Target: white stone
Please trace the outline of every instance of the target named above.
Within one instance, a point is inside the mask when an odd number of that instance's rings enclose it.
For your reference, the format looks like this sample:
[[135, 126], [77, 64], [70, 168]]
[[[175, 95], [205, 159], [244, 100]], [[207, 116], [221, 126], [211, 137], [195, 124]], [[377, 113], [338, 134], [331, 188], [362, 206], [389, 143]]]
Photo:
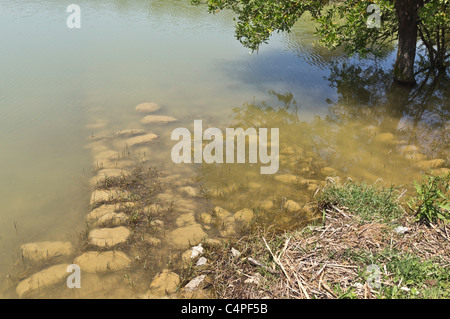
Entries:
[[200, 284], [205, 280], [206, 276], [207, 275], [202, 275], [198, 276], [193, 279], [184, 287], [186, 291], [192, 292], [193, 291], [198, 289]]
[[200, 257], [196, 264], [197, 268], [198, 267], [205, 265], [207, 263], [207, 259], [204, 257]]

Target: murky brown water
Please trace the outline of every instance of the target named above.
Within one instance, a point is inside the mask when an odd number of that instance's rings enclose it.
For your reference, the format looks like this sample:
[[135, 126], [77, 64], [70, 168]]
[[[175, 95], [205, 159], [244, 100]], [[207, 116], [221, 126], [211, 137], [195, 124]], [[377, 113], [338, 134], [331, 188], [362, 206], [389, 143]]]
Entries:
[[[310, 26], [300, 22], [293, 35], [277, 37], [257, 55], [249, 55], [233, 37], [233, 23], [229, 15], [213, 16], [182, 1], [154, 1], [136, 4], [119, 1], [79, 3], [83, 10], [83, 27], [79, 30], [67, 30], [58, 17], [66, 15], [64, 6], [49, 1], [41, 4], [10, 1], [0, 1], [3, 12], [10, 13], [0, 24], [0, 34], [3, 38], [1, 72], [8, 80], [1, 83], [0, 123], [2, 150], [0, 209], [1, 230], [0, 247], [3, 297], [18, 297], [15, 290], [18, 280], [58, 262], [68, 264], [75, 260], [73, 256], [35, 266], [21, 264], [20, 245], [30, 242], [76, 240], [85, 229], [85, 219], [90, 210], [91, 179], [100, 164], [107, 168], [127, 168], [129, 160], [137, 160], [162, 172], [161, 178], [166, 181], [154, 201], [163, 207], [156, 217], [165, 221], [164, 232], [151, 234], [162, 243], [150, 249], [156, 258], [130, 272], [82, 273], [82, 289], [69, 289], [62, 283], [31, 296], [64, 298], [137, 297], [146, 292], [154, 274], [178, 258], [179, 238], [193, 231], [203, 232], [213, 239], [225, 239], [234, 236], [239, 227], [227, 227], [238, 218], [232, 214], [247, 207], [259, 222], [287, 229], [294, 227], [312, 216], [302, 213], [288, 213], [282, 206], [289, 199], [303, 206], [310, 202], [327, 177], [393, 185], [408, 185], [430, 168], [439, 171], [448, 168], [450, 151], [448, 145], [450, 131], [448, 81], [430, 82], [419, 91], [411, 91], [391, 85], [389, 69], [392, 55], [378, 64], [348, 59], [338, 52], [328, 52], [313, 44]], [[172, 130], [183, 126], [192, 132], [194, 120], [202, 120], [204, 128], [215, 127], [221, 129], [241, 127], [279, 128], [279, 171], [273, 175], [261, 175], [259, 164], [173, 164], [170, 151], [176, 142], [170, 139]], [[150, 114], [173, 116], [178, 121], [165, 124], [144, 124], [140, 121], [146, 115], [135, 111], [136, 104], [152, 101], [158, 103], [162, 109]], [[158, 140], [129, 147], [126, 137], [117, 136], [116, 131], [133, 129], [158, 135]], [[210, 222], [207, 217], [216, 205], [230, 212], [221, 220]], [[135, 265], [140, 251], [126, 250]], [[11, 266], [19, 260], [20, 274], [12, 273]], [[272, 203], [271, 209], [261, 209], [261, 202]], [[167, 202], [178, 202], [168, 209]]]

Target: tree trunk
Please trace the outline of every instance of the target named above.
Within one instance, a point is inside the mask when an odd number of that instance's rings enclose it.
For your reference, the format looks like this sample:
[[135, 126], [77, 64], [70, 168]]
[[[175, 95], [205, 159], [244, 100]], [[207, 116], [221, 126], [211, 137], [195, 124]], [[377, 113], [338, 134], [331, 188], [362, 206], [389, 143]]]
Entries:
[[416, 83], [414, 73], [414, 64], [416, 53], [416, 49], [418, 26], [418, 11], [423, 2], [422, 0], [395, 0], [395, 7], [398, 19], [399, 25], [398, 35], [399, 37], [397, 56], [394, 68], [394, 79], [398, 82], [413, 85]]

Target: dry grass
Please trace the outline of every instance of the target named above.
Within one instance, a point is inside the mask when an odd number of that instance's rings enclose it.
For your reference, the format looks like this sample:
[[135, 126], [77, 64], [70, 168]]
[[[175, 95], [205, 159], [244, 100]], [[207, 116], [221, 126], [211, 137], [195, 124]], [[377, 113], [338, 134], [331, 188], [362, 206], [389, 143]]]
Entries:
[[[337, 207], [327, 211], [324, 224], [320, 226], [310, 226], [294, 233], [274, 234], [261, 230], [253, 237], [242, 238], [239, 242], [225, 246], [222, 251], [217, 251], [209, 256], [215, 263], [212, 268], [218, 270], [213, 274], [217, 298], [295, 298], [306, 299], [313, 298], [324, 299], [350, 296], [354, 298], [371, 298], [380, 297], [382, 292], [372, 289], [367, 282], [364, 273], [368, 265], [375, 263], [380, 266], [382, 274], [382, 285], [387, 288], [397, 285], [395, 273], [388, 270], [390, 261], [394, 260], [388, 252], [396, 252], [394, 256], [402, 256], [403, 253], [412, 254], [421, 260], [432, 260], [435, 265], [447, 271], [446, 276], [450, 271], [450, 242], [446, 225], [430, 227], [416, 223], [411, 219], [404, 219], [403, 224], [410, 229], [404, 234], [398, 234], [386, 225], [376, 222], [361, 224], [351, 213]], [[240, 257], [232, 257], [231, 246], [241, 252]]]

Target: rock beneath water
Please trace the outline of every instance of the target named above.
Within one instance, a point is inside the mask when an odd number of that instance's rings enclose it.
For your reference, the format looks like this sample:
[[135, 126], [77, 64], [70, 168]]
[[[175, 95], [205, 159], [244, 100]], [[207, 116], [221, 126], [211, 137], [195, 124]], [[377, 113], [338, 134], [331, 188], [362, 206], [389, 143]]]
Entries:
[[125, 253], [118, 251], [107, 251], [105, 252], [89, 251], [74, 259], [74, 264], [78, 265], [82, 271], [93, 273], [112, 271], [117, 271], [122, 270], [127, 268], [131, 265], [131, 261]]
[[177, 218], [176, 223], [177, 226], [180, 227], [191, 225], [195, 225], [196, 224], [195, 217], [193, 212], [189, 213], [183, 214]]
[[148, 206], [147, 205], [146, 209], [148, 212], [148, 213], [152, 214], [156, 214], [163, 210], [162, 206], [161, 206], [157, 204], [152, 204]]
[[263, 211], [269, 211], [273, 209], [274, 205], [273, 201], [267, 200], [265, 200], [260, 203], [259, 208]]
[[28, 243], [21, 246], [22, 256], [27, 259], [37, 262], [47, 260], [55, 257], [62, 256], [68, 256], [72, 255], [74, 250], [73, 245], [69, 242], [59, 242], [41, 241], [43, 242]]
[[180, 278], [178, 274], [172, 272], [167, 269], [165, 269], [156, 275], [150, 285], [149, 295], [158, 297], [161, 297], [165, 295], [174, 293], [177, 289], [180, 282]]
[[387, 132], [385, 133], [381, 133], [375, 136], [373, 140], [374, 142], [381, 143], [388, 143], [392, 144], [394, 141], [394, 135], [391, 133]]
[[116, 131], [116, 135], [119, 137], [133, 137], [138, 135], [142, 135], [145, 134], [145, 131], [140, 129], [130, 129], [128, 130], [124, 130]]
[[197, 188], [192, 187], [188, 186], [184, 186], [186, 187], [179, 187], [178, 190], [181, 194], [193, 197], [196, 197], [200, 195], [200, 190]]
[[120, 159], [120, 153], [116, 151], [109, 150], [105, 150], [98, 153], [94, 154], [94, 160], [95, 162], [99, 162], [108, 160], [112, 161], [116, 161]]
[[282, 175], [277, 175], [274, 177], [276, 181], [277, 181], [288, 184], [294, 184], [298, 182], [298, 178], [296, 175], [286, 174], [280, 174]]
[[29, 293], [38, 289], [48, 287], [64, 280], [69, 274], [67, 271], [68, 264], [59, 264], [50, 267], [39, 272], [21, 281], [16, 288], [16, 292], [20, 298]]
[[204, 224], [208, 225], [212, 223], [212, 217], [211, 215], [206, 213], [202, 213], [200, 216], [201, 222]]
[[257, 183], [252, 181], [253, 182], [249, 182], [248, 185], [248, 187], [251, 189], [258, 189], [262, 188], [261, 184]]
[[330, 167], [323, 167], [321, 170], [321, 174], [322, 174], [326, 176], [333, 176], [337, 175], [337, 172], [334, 168]]
[[249, 223], [253, 218], [253, 214], [254, 215], [252, 210], [247, 208], [245, 208], [238, 211], [234, 214], [234, 219], [239, 222]]
[[172, 208], [174, 212], [185, 213], [189, 213], [196, 210], [197, 206], [197, 204], [195, 200], [191, 199], [179, 199], [174, 202]]
[[217, 206], [213, 209], [213, 213], [216, 218], [220, 220], [224, 220], [232, 215], [228, 210], [222, 208]]
[[158, 115], [148, 115], [141, 120], [141, 123], [146, 124], [163, 124], [178, 121], [176, 118], [170, 116]]
[[107, 214], [114, 214], [119, 208], [120, 207], [116, 204], [104, 204], [92, 210], [86, 217], [86, 221], [89, 222], [97, 221], [98, 219]]
[[150, 226], [158, 228], [164, 228], [164, 221], [160, 220], [154, 220], [150, 222]]
[[105, 228], [95, 229], [90, 232], [88, 237], [91, 244], [101, 247], [112, 247], [118, 244], [125, 242], [128, 238], [130, 234], [129, 229], [123, 226], [111, 228]]
[[310, 191], [315, 192], [319, 187], [319, 185], [315, 184], [308, 184], [307, 186], [307, 190]]
[[167, 237], [168, 241], [174, 246], [181, 249], [190, 247], [190, 246], [199, 244], [203, 238], [207, 236], [207, 235], [199, 224], [195, 224], [187, 226], [178, 228], [170, 232]]
[[90, 206], [94, 206], [100, 203], [109, 202], [119, 199], [122, 199], [130, 196], [129, 195], [128, 193], [124, 191], [114, 190], [115, 189], [111, 190], [95, 190], [91, 195]]
[[158, 135], [152, 133], [148, 133], [148, 134], [136, 136], [128, 139], [126, 140], [126, 144], [130, 147], [153, 142], [158, 139]]
[[128, 216], [126, 214], [122, 213], [107, 213], [99, 218], [95, 224], [94, 222], [94, 227], [99, 227], [107, 225], [110, 226], [119, 226], [124, 225], [126, 224], [128, 220]]
[[292, 200], [288, 200], [284, 205], [284, 208], [286, 211], [291, 213], [300, 211], [301, 210], [301, 206], [296, 202]]
[[432, 159], [434, 160], [422, 161], [421, 161], [415, 164], [419, 169], [426, 170], [432, 169], [439, 168], [445, 165], [445, 160], [441, 159]]
[[142, 113], [151, 113], [159, 110], [160, 108], [160, 106], [156, 103], [152, 102], [148, 102], [146, 103], [142, 103], [136, 106], [136, 111]]
[[154, 247], [162, 245], [161, 244], [161, 240], [159, 238], [153, 237], [148, 237], [150, 238], [145, 238], [145, 242], [147, 242], [150, 246], [154, 246]]

